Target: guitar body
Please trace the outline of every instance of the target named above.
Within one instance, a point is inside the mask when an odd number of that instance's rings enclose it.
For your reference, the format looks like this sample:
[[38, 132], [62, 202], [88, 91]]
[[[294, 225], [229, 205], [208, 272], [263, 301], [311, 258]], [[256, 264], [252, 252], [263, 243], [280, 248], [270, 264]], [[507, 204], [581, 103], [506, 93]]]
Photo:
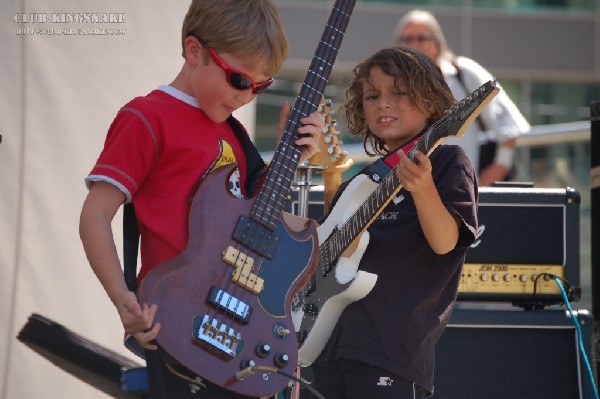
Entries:
[[[292, 298], [309, 279], [315, 268], [318, 248], [315, 221], [307, 222], [302, 231], [293, 231], [284, 223], [279, 223], [273, 233], [276, 237], [277, 245], [270, 259], [253, 252], [232, 238], [232, 229], [236, 224], [240, 215], [248, 215], [254, 201], [235, 198], [229, 195], [227, 188], [228, 177], [236, 166], [230, 165], [219, 168], [205, 178], [191, 204], [189, 226], [189, 240], [186, 248], [179, 256], [156, 267], [141, 282], [138, 292], [140, 302], [159, 305], [155, 319], [162, 326], [156, 341], [168, 354], [198, 375], [226, 389], [249, 396], [268, 396], [284, 388], [290, 379], [273, 372], [274, 368], [293, 375], [297, 362], [297, 342], [293, 329], [290, 311]], [[239, 259], [252, 259], [253, 267], [242, 270], [242, 277], [233, 275]], [[236, 373], [251, 366], [265, 368], [238, 379]], [[236, 254], [232, 261], [225, 262], [225, 253]], [[249, 276], [250, 283], [243, 279]], [[242, 266], [249, 264], [244, 260]]]
[[[311, 312], [304, 313], [300, 329], [308, 334], [299, 351], [299, 363], [303, 366], [308, 366], [316, 359], [323, 349], [344, 309], [351, 303], [363, 298], [371, 291], [377, 281], [377, 275], [363, 271], [358, 270], [360, 261], [369, 241], [369, 233], [365, 230], [353, 243], [340, 258], [332, 273], [325, 275], [322, 270], [317, 270], [313, 277], [316, 290], [305, 298], [305, 309], [316, 309], [317, 313]], [[338, 226], [350, 217], [354, 212], [370, 195], [378, 185], [365, 176], [361, 175], [352, 180], [342, 194], [325, 222], [317, 228], [320, 244], [336, 230]]]

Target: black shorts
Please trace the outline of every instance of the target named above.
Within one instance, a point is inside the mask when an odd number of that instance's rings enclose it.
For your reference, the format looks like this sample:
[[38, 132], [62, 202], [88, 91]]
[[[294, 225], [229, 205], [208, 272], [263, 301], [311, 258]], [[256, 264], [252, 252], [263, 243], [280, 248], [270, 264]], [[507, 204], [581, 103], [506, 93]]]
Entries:
[[[366, 398], [389, 399], [424, 399], [432, 395], [420, 386], [397, 375], [384, 370], [359, 361], [343, 359], [316, 364], [311, 367], [314, 378], [313, 388], [317, 390], [325, 399], [362, 399]], [[301, 390], [301, 399], [317, 399], [317, 396], [305, 390]]]

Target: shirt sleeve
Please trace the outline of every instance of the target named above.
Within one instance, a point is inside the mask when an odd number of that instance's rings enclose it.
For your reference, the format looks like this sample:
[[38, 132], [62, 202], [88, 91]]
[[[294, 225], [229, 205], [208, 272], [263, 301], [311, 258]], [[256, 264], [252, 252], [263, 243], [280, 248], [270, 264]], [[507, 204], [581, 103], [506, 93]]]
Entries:
[[463, 149], [456, 145], [441, 145], [431, 155], [435, 184], [441, 199], [448, 210], [459, 217], [462, 223], [459, 229], [459, 237], [456, 248], [464, 248], [470, 246], [475, 240], [478, 224], [477, 218], [478, 194], [477, 178], [471, 163]]
[[119, 111], [109, 129], [103, 149], [95, 165], [84, 181], [88, 187], [95, 181], [107, 181], [123, 191], [127, 198], [126, 202], [130, 202], [133, 195], [138, 189], [150, 169], [158, 157], [158, 140], [157, 131], [146, 117], [138, 109], [126, 107]]

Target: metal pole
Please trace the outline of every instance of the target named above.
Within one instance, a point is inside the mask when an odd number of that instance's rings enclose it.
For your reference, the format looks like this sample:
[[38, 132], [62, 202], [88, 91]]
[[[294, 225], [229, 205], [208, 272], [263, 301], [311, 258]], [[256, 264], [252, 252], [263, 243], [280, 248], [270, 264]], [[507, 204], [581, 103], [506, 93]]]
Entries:
[[592, 286], [592, 311], [595, 321], [600, 321], [600, 101], [591, 102], [590, 110], [591, 132], [591, 168], [590, 179], [591, 201], [591, 264]]

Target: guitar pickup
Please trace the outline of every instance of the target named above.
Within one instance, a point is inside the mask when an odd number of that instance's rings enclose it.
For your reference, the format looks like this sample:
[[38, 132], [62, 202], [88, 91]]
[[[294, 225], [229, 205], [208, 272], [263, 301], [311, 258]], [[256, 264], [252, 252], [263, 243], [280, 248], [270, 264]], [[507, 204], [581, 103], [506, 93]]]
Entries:
[[247, 266], [238, 266], [234, 271], [232, 277], [232, 281], [237, 284], [241, 286], [256, 295], [258, 295], [264, 288], [264, 279], [260, 278], [255, 274], [250, 272], [251, 268]]
[[227, 358], [231, 359], [236, 357], [240, 353], [243, 348], [244, 344], [240, 334], [233, 329], [207, 315], [195, 315], [193, 321], [193, 339], [195, 343], [199, 344], [223, 358]]
[[251, 272], [254, 264], [254, 260], [233, 247], [229, 246], [223, 253], [223, 260], [230, 265], [235, 267], [232, 277], [232, 281], [256, 295], [260, 293], [264, 288], [264, 280], [257, 275]]
[[232, 237], [238, 242], [244, 245], [259, 254], [269, 259], [273, 259], [275, 251], [278, 245], [279, 237], [274, 233], [265, 227], [254, 221], [244, 216], [240, 216], [233, 233]]
[[240, 267], [245, 268], [249, 267], [251, 269], [254, 264], [254, 259], [242, 253], [238, 250], [230, 246], [223, 252], [223, 260], [227, 263], [235, 267]]
[[213, 286], [209, 291], [208, 302], [220, 310], [223, 310], [233, 317], [239, 320], [244, 324], [248, 323], [250, 319], [252, 308], [244, 302], [232, 296], [226, 292]]

